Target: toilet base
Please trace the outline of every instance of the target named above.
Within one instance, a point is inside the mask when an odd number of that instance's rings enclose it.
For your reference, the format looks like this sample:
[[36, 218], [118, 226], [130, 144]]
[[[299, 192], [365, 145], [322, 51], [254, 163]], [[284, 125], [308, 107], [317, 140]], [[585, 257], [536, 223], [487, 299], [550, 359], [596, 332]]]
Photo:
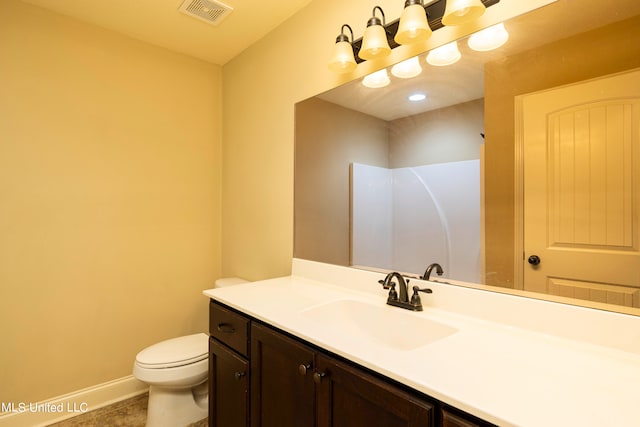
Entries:
[[205, 382], [195, 387], [183, 389], [170, 389], [151, 385], [149, 389], [149, 399], [148, 403], [146, 427], [182, 427], [206, 418], [208, 413], [207, 383]]

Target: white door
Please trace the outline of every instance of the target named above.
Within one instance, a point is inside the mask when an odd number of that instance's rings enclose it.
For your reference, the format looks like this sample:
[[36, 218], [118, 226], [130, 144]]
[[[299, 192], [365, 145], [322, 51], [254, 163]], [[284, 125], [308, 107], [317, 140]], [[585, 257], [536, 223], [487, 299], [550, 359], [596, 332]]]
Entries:
[[640, 69], [528, 95], [522, 96], [524, 163], [524, 289], [538, 292], [640, 308]]

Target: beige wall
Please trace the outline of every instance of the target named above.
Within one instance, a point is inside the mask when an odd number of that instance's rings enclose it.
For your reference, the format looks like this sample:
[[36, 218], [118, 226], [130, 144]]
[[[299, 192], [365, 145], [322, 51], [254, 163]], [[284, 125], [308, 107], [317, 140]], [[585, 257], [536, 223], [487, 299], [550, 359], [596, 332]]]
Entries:
[[390, 163], [389, 167], [394, 168], [416, 166], [439, 163], [479, 159], [483, 137], [479, 134], [484, 133], [484, 105], [483, 98], [391, 121], [390, 126]]
[[[327, 64], [333, 44], [342, 24], [351, 22], [357, 37], [361, 36], [372, 6], [363, 0], [352, 2], [327, 0], [312, 2], [304, 9], [224, 66], [223, 137], [223, 275], [236, 275], [250, 279], [259, 279], [290, 274], [293, 251], [293, 198], [294, 104], [331, 88], [351, 77], [340, 77], [328, 71]], [[379, 3], [390, 16], [399, 16], [403, 5], [399, 1], [385, 0]]]
[[389, 167], [389, 133], [386, 121], [315, 98], [296, 104], [295, 149], [295, 188], [294, 247], [295, 257], [341, 265], [350, 265], [350, 164], [356, 162], [374, 166]]
[[0, 322], [3, 334], [0, 349], [0, 402], [33, 402], [129, 375], [137, 351], [164, 338], [206, 330], [207, 303], [200, 290], [210, 288], [220, 272], [220, 222], [221, 68], [102, 30], [15, 0], [0, 1]]
[[541, 47], [486, 66], [485, 71], [485, 119], [486, 133], [485, 150], [486, 258], [487, 284], [509, 287], [513, 283], [514, 243], [514, 165], [514, 97], [520, 95], [629, 69], [640, 67], [640, 16]]

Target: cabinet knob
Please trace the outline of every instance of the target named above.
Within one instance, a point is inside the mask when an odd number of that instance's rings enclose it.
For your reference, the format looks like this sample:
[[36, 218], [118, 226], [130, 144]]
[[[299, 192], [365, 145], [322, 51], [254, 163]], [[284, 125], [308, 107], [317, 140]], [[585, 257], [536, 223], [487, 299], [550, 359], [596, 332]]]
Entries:
[[300, 364], [298, 368], [298, 371], [300, 375], [305, 376], [307, 373], [311, 368], [311, 364]]
[[313, 376], [313, 380], [316, 384], [320, 384], [322, 381], [322, 380], [326, 375], [326, 373], [322, 372], [315, 372]]
[[246, 374], [246, 373], [242, 371], [237, 371], [239, 372], [235, 372], [234, 376], [237, 381], [241, 380]]

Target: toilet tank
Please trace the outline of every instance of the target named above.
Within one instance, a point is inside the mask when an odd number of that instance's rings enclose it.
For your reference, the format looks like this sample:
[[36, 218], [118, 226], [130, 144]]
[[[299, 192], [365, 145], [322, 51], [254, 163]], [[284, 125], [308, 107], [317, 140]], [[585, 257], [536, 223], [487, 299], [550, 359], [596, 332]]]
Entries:
[[220, 278], [215, 281], [215, 288], [219, 288], [236, 285], [244, 283], [248, 283], [248, 281], [238, 277], [229, 277], [225, 278]]

